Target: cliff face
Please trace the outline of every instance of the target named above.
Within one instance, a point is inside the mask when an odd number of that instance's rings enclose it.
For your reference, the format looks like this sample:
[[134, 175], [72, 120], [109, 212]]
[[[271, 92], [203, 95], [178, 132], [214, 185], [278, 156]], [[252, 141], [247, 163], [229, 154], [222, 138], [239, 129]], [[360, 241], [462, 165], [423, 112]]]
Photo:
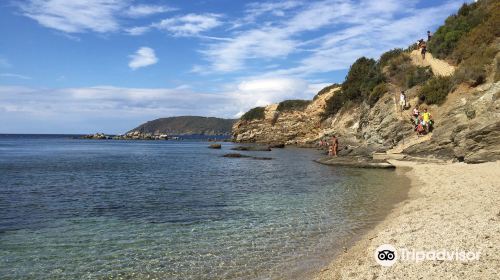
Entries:
[[278, 104], [272, 104], [265, 107], [265, 118], [254, 120], [240, 120], [233, 125], [232, 132], [234, 141], [239, 142], [281, 143], [292, 144], [302, 144], [311, 142], [318, 137], [322, 130], [321, 123], [327, 100], [340, 88], [335, 88], [319, 96], [314, 100], [303, 110], [296, 110], [278, 111]]

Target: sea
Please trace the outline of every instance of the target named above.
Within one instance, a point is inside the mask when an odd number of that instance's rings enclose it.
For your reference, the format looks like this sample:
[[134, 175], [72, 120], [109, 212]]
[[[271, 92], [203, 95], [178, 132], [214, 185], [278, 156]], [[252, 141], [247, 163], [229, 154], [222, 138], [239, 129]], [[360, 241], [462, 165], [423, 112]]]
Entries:
[[221, 157], [238, 144], [222, 142], [222, 149], [209, 149], [209, 142], [202, 139], [186, 139], [178, 141], [83, 140], [71, 135], [0, 135], [0, 279], [306, 279], [319, 270], [364, 233], [382, 220], [395, 204], [407, 195], [409, 180], [394, 170], [370, 170], [325, 166], [312, 161], [324, 155], [319, 150], [288, 147], [269, 151], [238, 151], [251, 156], [273, 158], [269, 160]]

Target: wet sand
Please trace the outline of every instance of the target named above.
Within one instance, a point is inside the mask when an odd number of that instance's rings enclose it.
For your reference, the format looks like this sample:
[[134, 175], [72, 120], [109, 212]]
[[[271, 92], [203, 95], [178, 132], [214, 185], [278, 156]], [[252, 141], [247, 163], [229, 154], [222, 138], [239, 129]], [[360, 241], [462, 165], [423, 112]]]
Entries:
[[[472, 165], [460, 163], [446, 164], [390, 161], [398, 167], [410, 167], [406, 174], [412, 181], [408, 199], [396, 205], [393, 211], [377, 226], [315, 275], [314, 279], [497, 279], [500, 272], [500, 162], [494, 162]], [[480, 252], [479, 260], [466, 261], [460, 260], [449, 261], [435, 260], [426, 260], [419, 262], [400, 260], [390, 267], [383, 267], [375, 261], [374, 253], [376, 248], [383, 244], [390, 244], [397, 248], [403, 248], [424, 251], [438, 250]]]

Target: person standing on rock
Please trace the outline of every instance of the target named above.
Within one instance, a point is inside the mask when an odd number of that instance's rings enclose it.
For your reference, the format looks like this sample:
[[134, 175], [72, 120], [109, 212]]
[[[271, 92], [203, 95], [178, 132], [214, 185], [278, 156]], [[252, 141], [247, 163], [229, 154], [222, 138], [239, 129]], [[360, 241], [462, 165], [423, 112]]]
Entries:
[[432, 35], [431, 31], [427, 31], [427, 35], [428, 39], [427, 42], [429, 42], [431, 40], [432, 36]]
[[337, 156], [338, 148], [338, 140], [336, 136], [334, 135], [333, 134], [331, 141], [332, 141], [331, 146], [332, 150], [331, 148], [331, 155], [333, 156]]

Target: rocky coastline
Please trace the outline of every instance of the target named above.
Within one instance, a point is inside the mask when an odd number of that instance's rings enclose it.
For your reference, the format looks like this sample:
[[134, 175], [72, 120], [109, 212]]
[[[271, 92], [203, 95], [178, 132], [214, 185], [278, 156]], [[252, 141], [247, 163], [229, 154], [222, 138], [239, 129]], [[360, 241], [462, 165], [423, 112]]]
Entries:
[[133, 131], [122, 135], [110, 135], [102, 133], [98, 133], [81, 136], [80, 139], [99, 140], [181, 140], [181, 138], [177, 136], [170, 136], [166, 134], [160, 134], [144, 133], [137, 131]]

